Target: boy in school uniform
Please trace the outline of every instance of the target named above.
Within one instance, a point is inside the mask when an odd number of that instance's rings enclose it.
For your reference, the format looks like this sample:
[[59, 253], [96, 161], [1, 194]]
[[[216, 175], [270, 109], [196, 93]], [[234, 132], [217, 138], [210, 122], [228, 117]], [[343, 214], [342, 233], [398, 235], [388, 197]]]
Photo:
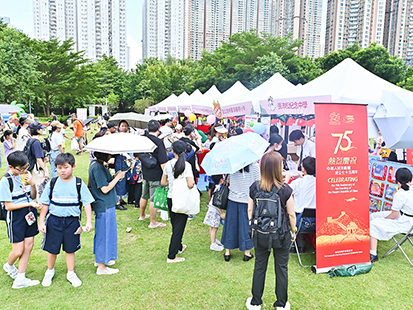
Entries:
[[[59, 176], [57, 179], [52, 179], [46, 186], [39, 202], [43, 206], [39, 218], [39, 230], [44, 233], [42, 249], [48, 252], [47, 257], [47, 262], [48, 268], [42, 282], [42, 286], [50, 286], [55, 273], [54, 266], [61, 247], [63, 244], [63, 251], [66, 252], [67, 276], [67, 280], [75, 287], [79, 287], [82, 283], [74, 271], [75, 256], [75, 252], [81, 248], [80, 239], [80, 234], [82, 230], [80, 222], [81, 211], [80, 207], [82, 202], [87, 218], [86, 231], [91, 231], [92, 227], [92, 219], [91, 204], [95, 200], [82, 180], [80, 183], [80, 200], [77, 185], [77, 178], [72, 173], [75, 167], [75, 159], [73, 155], [69, 153], [62, 153], [56, 157], [55, 162]], [[55, 180], [51, 194], [51, 183]]]
[[[8, 156], [7, 160], [9, 164], [10, 172], [3, 176], [0, 182], [0, 201], [4, 202], [7, 211], [6, 218], [7, 229], [9, 238], [12, 245], [12, 250], [9, 255], [8, 262], [4, 264], [3, 268], [14, 281], [12, 287], [16, 289], [37, 285], [41, 282], [37, 280], [31, 280], [25, 276], [27, 266], [34, 242], [34, 236], [38, 234], [37, 219], [37, 210], [41, 207], [31, 199], [36, 199], [36, 187], [33, 179], [27, 170], [29, 165], [27, 156], [21, 151], [15, 151]], [[18, 269], [13, 265], [18, 258], [19, 260]]]

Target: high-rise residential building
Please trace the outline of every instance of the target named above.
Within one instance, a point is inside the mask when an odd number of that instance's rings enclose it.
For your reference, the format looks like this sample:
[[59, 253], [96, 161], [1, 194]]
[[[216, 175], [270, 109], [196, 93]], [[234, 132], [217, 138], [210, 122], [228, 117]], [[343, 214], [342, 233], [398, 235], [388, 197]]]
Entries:
[[5, 23], [10, 24], [10, 18], [6, 16], [0, 16], [0, 19], [2, 19], [2, 22]]
[[128, 61], [127, 57], [126, 34], [126, 0], [33, 0], [34, 18], [34, 38], [47, 40], [53, 38], [57, 38], [61, 40], [66, 40], [72, 37], [75, 41], [74, 50], [76, 51], [85, 50], [85, 57], [95, 61], [105, 55], [114, 57], [122, 68], [129, 69], [127, 65]]
[[254, 29], [259, 33], [263, 32], [283, 36], [293, 33], [293, 39], [301, 39], [305, 42], [299, 52], [300, 55], [312, 57], [320, 57], [321, 18], [322, 0], [144, 0], [143, 9], [143, 58], [156, 57], [163, 59], [170, 55], [176, 58], [183, 58], [190, 57], [194, 59], [200, 59], [204, 50], [211, 52], [217, 48], [233, 34]]
[[363, 48], [367, 48], [374, 42], [387, 48], [390, 54], [400, 57], [409, 62], [413, 60], [412, 13], [412, 0], [369, 0], [328, 0], [327, 7], [325, 49], [326, 54], [339, 49], [345, 49], [356, 42]]

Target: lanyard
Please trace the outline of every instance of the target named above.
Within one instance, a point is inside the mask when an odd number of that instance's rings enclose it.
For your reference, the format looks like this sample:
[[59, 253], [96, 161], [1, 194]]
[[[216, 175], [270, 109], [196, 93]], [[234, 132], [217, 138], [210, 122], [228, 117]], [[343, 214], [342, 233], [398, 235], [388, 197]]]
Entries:
[[[24, 184], [20, 184], [20, 188], [21, 188], [28, 202], [30, 202], [30, 200], [28, 192], [26, 190], [25, 186], [22, 185]], [[15, 175], [13, 173], [12, 175], [14, 179], [15, 179], [17, 183], [19, 183]], [[31, 211], [31, 207], [29, 205], [29, 211]], [[23, 174], [22, 177], [23, 179]]]

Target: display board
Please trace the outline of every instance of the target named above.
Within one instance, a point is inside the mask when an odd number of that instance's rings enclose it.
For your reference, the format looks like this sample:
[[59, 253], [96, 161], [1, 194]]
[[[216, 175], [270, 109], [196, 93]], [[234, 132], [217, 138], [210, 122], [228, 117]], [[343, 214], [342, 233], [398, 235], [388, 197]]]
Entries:
[[364, 263], [369, 262], [369, 225], [368, 188], [369, 180], [367, 172], [369, 165], [368, 159], [367, 110], [366, 105], [332, 104], [316, 104], [315, 109], [317, 134], [316, 153], [316, 251], [317, 264], [316, 268], [317, 272], [325, 272], [334, 267], [347, 264]]

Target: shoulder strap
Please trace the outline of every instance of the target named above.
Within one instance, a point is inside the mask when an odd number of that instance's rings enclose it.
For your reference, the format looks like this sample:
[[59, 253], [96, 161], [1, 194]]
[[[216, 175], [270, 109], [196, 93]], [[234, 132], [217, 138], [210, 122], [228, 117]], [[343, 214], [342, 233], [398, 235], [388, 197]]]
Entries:
[[76, 177], [76, 187], [78, 195], [78, 200], [80, 205], [80, 209], [82, 207], [81, 198], [81, 193], [82, 179], [78, 177]]
[[5, 173], [4, 177], [6, 177], [9, 183], [10, 192], [12, 193], [14, 188], [13, 181], [10, 174], [8, 173], [9, 172]]
[[56, 183], [58, 177], [55, 177], [51, 179], [50, 184], [49, 202], [49, 204], [52, 200], [52, 196], [54, 195], [52, 195], [54, 187]]

